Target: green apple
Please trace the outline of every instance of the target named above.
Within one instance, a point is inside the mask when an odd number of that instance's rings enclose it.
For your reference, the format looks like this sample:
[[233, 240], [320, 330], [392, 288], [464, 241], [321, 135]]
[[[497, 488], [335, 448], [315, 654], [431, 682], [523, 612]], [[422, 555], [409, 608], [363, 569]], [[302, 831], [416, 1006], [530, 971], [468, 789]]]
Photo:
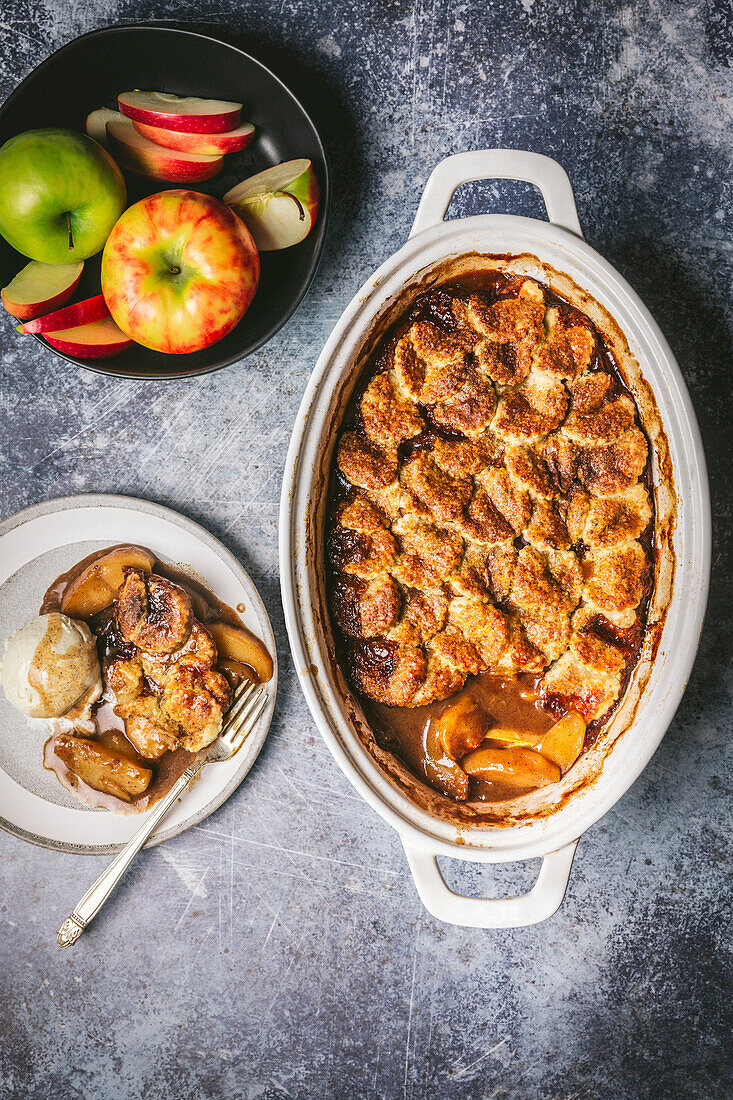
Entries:
[[70, 130], [48, 128], [27, 131], [8, 140], [0, 149], [0, 232], [14, 249], [35, 260], [52, 264], [66, 264], [86, 259], [102, 249], [113, 226], [125, 208], [126, 188], [121, 171], [108, 152], [88, 136]]

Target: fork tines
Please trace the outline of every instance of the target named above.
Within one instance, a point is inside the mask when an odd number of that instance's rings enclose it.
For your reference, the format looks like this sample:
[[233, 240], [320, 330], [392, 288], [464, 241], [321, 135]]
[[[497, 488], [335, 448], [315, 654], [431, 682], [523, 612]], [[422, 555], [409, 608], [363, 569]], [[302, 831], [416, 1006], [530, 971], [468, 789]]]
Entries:
[[234, 701], [227, 716], [221, 735], [222, 741], [232, 746], [238, 741], [242, 741], [249, 733], [262, 712], [266, 703], [267, 695], [265, 689], [250, 682], [245, 685], [240, 685], [234, 696]]

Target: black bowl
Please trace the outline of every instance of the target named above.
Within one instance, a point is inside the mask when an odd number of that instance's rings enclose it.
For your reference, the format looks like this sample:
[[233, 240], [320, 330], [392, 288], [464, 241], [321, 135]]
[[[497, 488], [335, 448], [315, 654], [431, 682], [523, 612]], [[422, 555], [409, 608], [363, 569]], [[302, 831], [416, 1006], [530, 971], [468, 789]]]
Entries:
[[[236, 182], [268, 166], [299, 157], [311, 158], [322, 189], [318, 221], [306, 239], [295, 247], [261, 255], [261, 279], [253, 304], [237, 327], [221, 341], [201, 351], [186, 355], [162, 354], [137, 345], [110, 360], [87, 360], [52, 351], [69, 361], [99, 373], [140, 378], [182, 377], [210, 372], [242, 359], [268, 341], [292, 315], [312, 280], [323, 247], [330, 201], [330, 180], [325, 151], [317, 130], [300, 102], [265, 65], [235, 47], [198, 33], [164, 27], [139, 25], [99, 30], [75, 39], [45, 60], [17, 87], [0, 110], [0, 145], [19, 132], [38, 127], [61, 126], [83, 131], [87, 114], [98, 106], [116, 107], [117, 93], [137, 88], [244, 102], [242, 120], [255, 123], [256, 139], [241, 153], [227, 155], [222, 172], [215, 179], [189, 186], [220, 198]], [[146, 180], [125, 172], [129, 203], [161, 190], [182, 185]], [[0, 275], [3, 287], [28, 261], [0, 238]], [[77, 297], [99, 294], [100, 256], [87, 261]]]

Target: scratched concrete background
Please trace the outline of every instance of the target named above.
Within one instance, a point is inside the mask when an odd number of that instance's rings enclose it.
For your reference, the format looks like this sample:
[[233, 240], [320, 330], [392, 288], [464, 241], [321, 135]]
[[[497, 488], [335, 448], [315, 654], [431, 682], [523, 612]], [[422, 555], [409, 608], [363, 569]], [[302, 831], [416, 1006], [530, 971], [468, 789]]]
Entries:
[[[204, 825], [139, 858], [115, 900], [72, 951], [58, 953], [54, 930], [105, 860], [53, 854], [0, 835], [0, 1094], [4, 1097], [247, 1097], [555, 1098], [726, 1097], [731, 1095], [730, 837], [731, 625], [730, 499], [724, 482], [730, 466], [731, 13], [725, 0], [653, 0], [626, 5], [607, 0], [382, 1], [181, 0], [174, 15], [263, 55], [302, 93], [324, 131], [336, 175], [332, 230], [317, 279], [296, 316], [277, 338], [246, 362], [200, 381], [168, 384], [111, 382], [65, 364], [2, 326], [2, 516], [56, 495], [87, 491], [121, 492], [158, 500], [202, 522], [240, 556], [259, 586], [277, 631], [283, 679], [277, 715], [265, 749], [243, 788]], [[528, 148], [556, 156], [571, 174], [586, 238], [621, 270], [650, 306], [677, 354], [699, 413], [710, 465], [716, 530], [712, 600], [696, 671], [676, 719], [647, 771], [610, 813], [581, 840], [565, 903], [553, 920], [527, 931], [479, 932], [440, 925], [418, 902], [397, 836], [356, 796], [319, 740], [289, 664], [277, 575], [277, 507], [286, 444], [308, 375], [334, 322], [361, 281], [405, 239], [427, 173], [444, 154], [486, 146]], [[171, 6], [142, 0], [2, 0], [0, 82], [3, 94], [55, 48], [95, 26], [170, 17]], [[526, 187], [469, 188], [454, 204], [454, 214], [492, 209], [541, 215], [539, 199]], [[448, 879], [468, 892], [526, 890], [537, 870], [533, 865], [495, 870], [449, 865]]]

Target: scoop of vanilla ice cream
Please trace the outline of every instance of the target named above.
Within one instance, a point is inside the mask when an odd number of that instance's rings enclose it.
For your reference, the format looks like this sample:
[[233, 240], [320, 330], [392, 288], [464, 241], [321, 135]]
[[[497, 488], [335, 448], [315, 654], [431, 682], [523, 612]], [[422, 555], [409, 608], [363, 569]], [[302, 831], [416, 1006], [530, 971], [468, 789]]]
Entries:
[[85, 696], [95, 691], [97, 698], [102, 691], [100, 671], [95, 640], [87, 625], [56, 612], [39, 616], [15, 632], [6, 642], [5, 656], [0, 667], [0, 683], [10, 703], [22, 713], [35, 718], [58, 718], [64, 715]]

